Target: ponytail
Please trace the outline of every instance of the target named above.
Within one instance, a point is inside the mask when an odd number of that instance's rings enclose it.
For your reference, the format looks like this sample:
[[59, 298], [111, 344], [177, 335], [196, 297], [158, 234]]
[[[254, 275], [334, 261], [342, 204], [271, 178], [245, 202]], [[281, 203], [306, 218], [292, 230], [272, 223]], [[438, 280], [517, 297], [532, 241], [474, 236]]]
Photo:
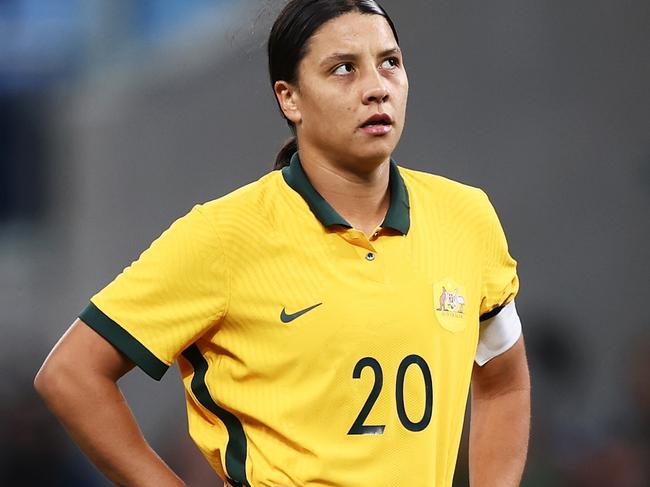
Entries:
[[277, 170], [281, 169], [286, 166], [289, 166], [291, 158], [298, 150], [297, 139], [295, 136], [291, 136], [285, 143], [277, 155], [273, 169]]

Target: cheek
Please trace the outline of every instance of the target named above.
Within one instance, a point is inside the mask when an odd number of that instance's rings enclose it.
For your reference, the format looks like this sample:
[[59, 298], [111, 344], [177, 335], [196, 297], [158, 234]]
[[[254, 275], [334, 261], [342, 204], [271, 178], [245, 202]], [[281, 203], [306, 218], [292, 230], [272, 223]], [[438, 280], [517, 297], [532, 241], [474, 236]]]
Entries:
[[321, 129], [330, 131], [335, 131], [348, 123], [352, 123], [355, 115], [355, 106], [347, 100], [342, 100], [341, 93], [327, 96], [321, 95], [318, 99], [314, 99], [311, 106], [312, 118], [322, 122], [327, 121], [327, 123], [319, 123]]
[[408, 78], [405, 76], [398, 79], [397, 88], [399, 94], [400, 100], [404, 101], [405, 102], [408, 96], [409, 87]]
[[[334, 115], [337, 111], [336, 102], [336, 96], [321, 87], [316, 89], [311, 89], [304, 94], [303, 108], [307, 117], [313, 120], [321, 120], [328, 119]], [[318, 87], [318, 83], [311, 86]]]
[[305, 77], [301, 98], [301, 112], [305, 129], [311, 133], [332, 135], [343, 132], [349, 132], [351, 126], [356, 127], [358, 123], [357, 114], [359, 102], [356, 105], [352, 87], [339, 84], [328, 84], [316, 79]]

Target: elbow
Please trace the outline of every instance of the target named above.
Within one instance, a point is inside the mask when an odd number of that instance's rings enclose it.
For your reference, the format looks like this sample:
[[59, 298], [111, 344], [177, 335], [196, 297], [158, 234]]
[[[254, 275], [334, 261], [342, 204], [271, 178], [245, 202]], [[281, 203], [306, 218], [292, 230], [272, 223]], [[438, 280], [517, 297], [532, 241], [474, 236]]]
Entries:
[[49, 405], [57, 398], [63, 396], [70, 387], [74, 380], [68, 367], [49, 357], [43, 364], [37, 373], [34, 379], [33, 384], [36, 391], [45, 402]]
[[33, 383], [36, 391], [52, 411], [67, 411], [70, 407], [86, 400], [88, 395], [96, 394], [99, 398], [106, 391], [106, 387], [115, 385], [116, 380], [123, 374], [118, 374], [126, 367], [121, 357], [112, 346], [78, 319], [54, 347], [36, 374]]
[[37, 393], [45, 400], [51, 395], [54, 389], [55, 385], [56, 374], [51, 371], [50, 363], [49, 365], [47, 361], [41, 366], [34, 379], [33, 384]]

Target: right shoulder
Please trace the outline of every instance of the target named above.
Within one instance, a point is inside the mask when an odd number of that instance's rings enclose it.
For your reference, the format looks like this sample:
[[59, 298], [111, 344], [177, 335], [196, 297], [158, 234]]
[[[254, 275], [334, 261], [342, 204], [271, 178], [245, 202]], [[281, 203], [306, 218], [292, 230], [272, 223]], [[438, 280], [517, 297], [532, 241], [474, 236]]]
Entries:
[[267, 222], [273, 205], [277, 200], [278, 192], [282, 191], [283, 180], [281, 171], [274, 170], [266, 174], [259, 179], [243, 186], [219, 198], [197, 205], [194, 209], [201, 213], [219, 233], [227, 229], [238, 228], [246, 226], [250, 228]]

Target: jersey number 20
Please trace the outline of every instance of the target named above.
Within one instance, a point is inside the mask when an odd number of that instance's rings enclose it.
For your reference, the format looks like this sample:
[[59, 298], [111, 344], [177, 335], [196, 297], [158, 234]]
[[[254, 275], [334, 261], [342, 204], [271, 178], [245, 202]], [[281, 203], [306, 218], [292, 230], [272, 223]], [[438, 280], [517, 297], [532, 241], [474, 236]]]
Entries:
[[[431, 373], [427, 363], [421, 356], [413, 354], [406, 357], [402, 360], [398, 368], [396, 382], [396, 404], [398, 416], [403, 426], [410, 431], [417, 432], [421, 431], [427, 427], [431, 420], [433, 407], [433, 389]], [[365, 357], [358, 361], [353, 372], [353, 379], [359, 379], [364, 368], [368, 367], [373, 370], [375, 379], [373, 387], [368, 398], [348, 433], [350, 435], [383, 434], [386, 425], [365, 425], [364, 423], [380, 394], [383, 384], [383, 371], [378, 361], [372, 357]], [[419, 367], [424, 378], [425, 392], [425, 407], [423, 417], [417, 422], [412, 421], [407, 415], [404, 398], [404, 383], [406, 372], [410, 365], [415, 365]]]

